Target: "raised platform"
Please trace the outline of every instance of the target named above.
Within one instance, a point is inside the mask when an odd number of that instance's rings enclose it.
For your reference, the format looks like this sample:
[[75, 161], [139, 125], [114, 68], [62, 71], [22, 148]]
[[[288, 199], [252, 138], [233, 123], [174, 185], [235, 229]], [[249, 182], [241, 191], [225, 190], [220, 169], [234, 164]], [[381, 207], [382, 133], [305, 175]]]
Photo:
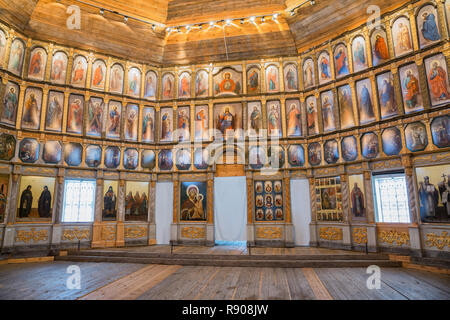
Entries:
[[184, 246], [171, 247], [158, 245], [145, 247], [99, 249], [75, 251], [69, 251], [67, 255], [57, 256], [55, 260], [83, 262], [112, 262], [193, 266], [249, 267], [268, 267], [301, 268], [308, 267], [312, 268], [367, 267], [374, 264], [380, 267], [401, 267], [401, 262], [389, 260], [389, 256], [384, 254], [367, 254], [356, 252], [315, 248], [247, 248], [243, 246], [190, 247]]

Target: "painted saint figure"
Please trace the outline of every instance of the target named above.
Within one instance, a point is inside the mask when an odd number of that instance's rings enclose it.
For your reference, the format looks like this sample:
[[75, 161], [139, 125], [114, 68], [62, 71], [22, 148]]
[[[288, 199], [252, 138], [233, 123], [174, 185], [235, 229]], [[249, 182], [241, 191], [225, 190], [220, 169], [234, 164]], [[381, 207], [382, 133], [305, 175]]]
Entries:
[[61, 123], [61, 118], [63, 111], [62, 107], [58, 100], [56, 96], [55, 97], [54, 95], [53, 100], [51, 100], [48, 106], [48, 111], [46, 117], [47, 128], [52, 129], [56, 129], [54, 130], [60, 129]]
[[108, 134], [111, 135], [116, 135], [120, 134], [120, 114], [117, 109], [117, 107], [115, 104], [110, 111], [109, 114], [109, 121]]
[[374, 53], [376, 57], [379, 61], [388, 60], [390, 56], [389, 57], [389, 53], [387, 45], [385, 40], [381, 35], [377, 35], [376, 37], [374, 49]]
[[395, 97], [394, 87], [392, 83], [388, 79], [384, 79], [383, 82], [380, 94], [381, 107], [382, 111], [382, 116], [388, 116], [397, 113]]
[[162, 117], [162, 122], [161, 139], [164, 140], [171, 140], [172, 127], [170, 119], [168, 113], [164, 113]]
[[280, 134], [280, 129], [279, 124], [280, 116], [278, 110], [276, 110], [275, 105], [272, 105], [272, 106], [269, 112], [268, 117], [269, 124], [268, 127], [268, 134], [269, 136], [278, 135]]
[[38, 75], [41, 73], [42, 63], [42, 53], [39, 51], [37, 51], [32, 57], [31, 62], [30, 60], [29, 75]]
[[44, 186], [44, 189], [41, 194], [39, 198], [38, 205], [38, 212], [40, 217], [43, 218], [47, 218], [51, 216], [51, 194], [47, 186]]
[[418, 189], [419, 197], [419, 203], [424, 217], [428, 217], [435, 218], [436, 216], [436, 210], [439, 203], [439, 193], [436, 187], [432, 184], [431, 184], [428, 176], [424, 176], [424, 181], [419, 183], [419, 191]]
[[225, 112], [219, 115], [218, 116], [217, 123], [217, 127], [222, 133], [222, 134], [226, 136], [228, 131], [233, 131], [234, 129], [235, 123], [234, 125], [235, 116], [230, 112], [230, 108], [226, 107], [228, 108], [225, 108]]
[[439, 101], [442, 100], [446, 100], [450, 98], [450, 95], [448, 91], [447, 76], [447, 72], [440, 66], [438, 61], [434, 61], [432, 65], [433, 65], [432, 69], [429, 74], [428, 77], [430, 85], [431, 92], [433, 96], [433, 98]]
[[434, 14], [432, 13], [428, 14], [426, 11], [422, 16], [423, 20], [423, 23], [421, 31], [424, 38], [425, 39], [431, 41], [436, 41], [440, 40], [440, 36], [436, 22], [436, 18]]
[[181, 205], [181, 214], [182, 220], [199, 220], [204, 219], [204, 215], [203, 200], [204, 196], [200, 193], [198, 187], [194, 185], [192, 185], [187, 188], [186, 193], [188, 197]]
[[317, 118], [317, 112], [315, 104], [312, 100], [307, 107], [307, 120], [308, 132], [311, 136], [311, 134], [316, 134], [318, 129], [317, 126], [316, 120]]
[[38, 113], [39, 109], [36, 98], [34, 93], [31, 93], [29, 98], [26, 100], [23, 113], [23, 123], [28, 126], [33, 128], [38, 126]]
[[324, 130], [328, 131], [330, 130], [334, 130], [335, 128], [335, 122], [332, 102], [329, 101], [329, 97], [325, 95], [322, 108], [323, 114], [323, 118]]
[[414, 76], [411, 70], [407, 70], [407, 75], [403, 82], [403, 88], [405, 91], [406, 108], [409, 109], [413, 109], [417, 107], [418, 103], [419, 87], [419, 83], [418, 79]]
[[250, 93], [254, 93], [258, 91], [259, 82], [259, 78], [258, 71], [253, 69], [249, 76], [248, 85], [248, 92]]
[[255, 130], [255, 134], [259, 134], [261, 120], [262, 118], [261, 112], [259, 111], [257, 106], [254, 106], [253, 110], [250, 116], [250, 121], [251, 129]]
[[179, 141], [184, 141], [188, 139], [189, 139], [189, 117], [185, 110], [180, 110], [178, 114], [178, 137]]
[[324, 56], [322, 56], [320, 63], [321, 78], [324, 79], [329, 79], [331, 78], [330, 69], [330, 64], [328, 59]]
[[360, 102], [361, 118], [362, 118], [366, 121], [374, 118], [375, 116], [374, 114], [372, 101], [370, 92], [365, 83], [361, 91]]
[[98, 102], [94, 103], [91, 102], [91, 105], [89, 109], [89, 127], [88, 132], [92, 134], [101, 134], [102, 126], [102, 122], [103, 112], [102, 108]]
[[351, 192], [351, 205], [352, 215], [356, 217], [363, 217], [365, 216], [365, 212], [364, 197], [363, 193], [356, 182], [355, 182], [354, 186]]
[[408, 51], [412, 49], [412, 47], [410, 35], [407, 25], [403, 24], [404, 23], [399, 23], [397, 37], [397, 41], [399, 48], [402, 51], [399, 53], [403, 53]]
[[304, 70], [304, 76], [305, 86], [306, 88], [310, 87], [314, 85], [314, 71], [312, 65], [312, 61], [310, 60], [309, 59], [306, 63]]
[[196, 113], [195, 118], [195, 137], [198, 138], [206, 138], [207, 136], [207, 130], [208, 126], [207, 121], [207, 116], [204, 109], [202, 109]]
[[28, 185], [26, 189], [22, 192], [20, 200], [19, 212], [19, 216], [20, 218], [24, 218], [28, 217], [31, 212], [31, 210], [32, 202], [33, 198], [31, 190], [31, 185]]
[[83, 112], [80, 99], [74, 99], [74, 100], [69, 106], [69, 108], [67, 130], [71, 132], [80, 133], [81, 129], [82, 122]]
[[348, 74], [349, 72], [347, 55], [344, 47], [340, 47], [337, 52], [335, 56], [336, 69], [337, 73], [338, 76], [342, 76]]
[[16, 91], [14, 87], [11, 87], [8, 93], [5, 95], [4, 102], [3, 118], [11, 122], [15, 122], [15, 115], [17, 110], [18, 104], [18, 99]]
[[153, 139], [154, 126], [153, 119], [151, 112], [149, 112], [144, 116], [143, 121], [143, 131], [142, 133], [144, 142], [145, 141], [153, 141], [154, 137]]
[[99, 63], [96, 68], [94, 72], [93, 81], [93, 85], [99, 87], [102, 85], [104, 77], [103, 70], [101, 63]]
[[116, 214], [116, 203], [117, 199], [112, 187], [113, 186], [109, 186], [108, 190], [105, 194], [104, 198], [104, 202], [103, 217], [106, 218], [115, 218]]
[[290, 107], [288, 115], [288, 136], [297, 136], [301, 135], [301, 117], [300, 110], [298, 109], [296, 104], [291, 104]]

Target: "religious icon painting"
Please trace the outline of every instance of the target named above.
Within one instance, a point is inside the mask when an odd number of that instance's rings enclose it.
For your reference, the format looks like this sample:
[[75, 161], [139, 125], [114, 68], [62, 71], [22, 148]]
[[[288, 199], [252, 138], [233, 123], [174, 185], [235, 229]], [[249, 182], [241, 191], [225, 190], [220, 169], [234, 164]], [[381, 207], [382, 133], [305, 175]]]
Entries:
[[114, 146], [110, 146], [105, 149], [105, 157], [104, 162], [106, 167], [110, 169], [114, 169], [118, 167], [120, 163], [121, 153], [120, 149], [118, 147]]
[[304, 166], [305, 162], [305, 155], [304, 148], [300, 145], [290, 145], [288, 148], [288, 162], [291, 167], [299, 167]]
[[123, 163], [124, 168], [128, 170], [132, 170], [136, 169], [138, 165], [139, 155], [137, 149], [131, 148], [126, 148], [124, 152]]
[[189, 105], [184, 107], [178, 107], [177, 112], [177, 138], [179, 142], [188, 141], [190, 140], [190, 109]]
[[262, 113], [262, 106], [260, 101], [252, 101], [247, 103], [247, 113], [248, 111], [247, 119], [247, 126], [248, 130], [247, 130], [249, 138], [254, 138], [259, 136], [262, 135], [262, 128], [263, 130], [262, 121], [263, 116]]
[[124, 133], [125, 139], [128, 140], [137, 141], [138, 129], [139, 113], [139, 109], [138, 105], [132, 104], [128, 104], [126, 108], [125, 120]]
[[316, 202], [317, 220], [320, 221], [343, 221], [342, 198], [342, 194], [340, 177], [331, 177], [329, 178], [316, 178], [315, 181], [316, 186], [315, 187], [317, 203]]
[[287, 122], [287, 137], [295, 137], [302, 136], [302, 118], [301, 114], [300, 101], [297, 99], [288, 99], [285, 103], [286, 108]]
[[351, 89], [349, 85], [345, 85], [338, 88], [338, 92], [339, 112], [341, 124], [341, 129], [349, 128], [355, 126], [355, 121], [353, 109], [352, 94]]
[[162, 100], [167, 100], [174, 99], [175, 95], [175, 87], [176, 87], [174, 75], [170, 73], [167, 73], [163, 75], [162, 79], [162, 83], [161, 94]]
[[3, 223], [6, 215], [6, 209], [8, 200], [8, 196], [9, 176], [7, 175], [0, 175], [0, 223]]
[[5, 59], [6, 46], [7, 44], [5, 32], [1, 29], [0, 30], [0, 67], [3, 67], [4, 57]]
[[384, 119], [398, 115], [397, 102], [395, 92], [394, 81], [393, 76], [391, 72], [387, 72], [376, 76], [379, 102], [380, 108], [381, 118]]
[[2, 100], [3, 104], [3, 112], [1, 116], [1, 123], [8, 125], [15, 126], [16, 122], [18, 106], [20, 89], [16, 83], [12, 82], [8, 82], [5, 88], [4, 95]]
[[329, 164], [333, 164], [337, 162], [339, 159], [339, 155], [338, 144], [337, 140], [333, 139], [331, 140], [327, 140], [324, 145], [324, 157], [325, 161]]
[[186, 182], [182, 181], [180, 188], [180, 221], [206, 221], [207, 197], [207, 182]]
[[61, 143], [58, 141], [46, 141], [44, 145], [43, 153], [42, 157], [45, 163], [54, 164], [58, 164], [61, 160], [62, 154], [62, 150]]
[[125, 207], [125, 221], [147, 221], [148, 217], [149, 200], [148, 196], [149, 190], [148, 192], [149, 186], [148, 182], [128, 181], [126, 182], [125, 201], [124, 203]]
[[214, 96], [233, 95], [237, 95], [242, 94], [242, 72], [235, 69], [231, 67], [226, 67], [218, 71], [214, 70], [213, 78], [214, 88]]
[[66, 143], [64, 146], [64, 159], [67, 165], [72, 166], [79, 166], [82, 162], [83, 148], [81, 144], [79, 143]]
[[21, 125], [23, 129], [32, 129], [37, 130], [40, 126], [41, 113], [42, 99], [43, 94], [41, 88], [28, 87], [25, 92], [24, 102], [23, 109], [22, 117], [22, 121]]
[[0, 160], [5, 160], [9, 161], [10, 160], [14, 157], [15, 153], [16, 144], [16, 140], [14, 136], [7, 134], [1, 134], [0, 137]]
[[383, 151], [386, 155], [390, 156], [399, 154], [402, 148], [402, 143], [400, 130], [398, 128], [394, 127], [390, 127], [383, 130], [381, 137], [382, 139], [382, 143]]
[[346, 161], [355, 161], [358, 155], [356, 138], [352, 136], [348, 136], [343, 138], [341, 142], [341, 146], [342, 158]]
[[99, 166], [101, 162], [102, 152], [102, 148], [98, 145], [89, 145], [86, 147], [86, 151], [85, 162], [87, 166], [92, 168], [97, 167]]
[[221, 104], [214, 104], [214, 121], [216, 138], [235, 138], [237, 139], [243, 137], [242, 115], [243, 115], [241, 103], [225, 103]]
[[[258, 193], [262, 193], [263, 191], [263, 183], [260, 181], [259, 181], [255, 183], [255, 192]], [[261, 205], [257, 205], [260, 206], [262, 206], [262, 202]]]
[[264, 189], [265, 193], [272, 193], [273, 191], [273, 185], [272, 181], [268, 181], [264, 182]]
[[261, 91], [261, 83], [260, 68], [255, 66], [251, 66], [251, 67], [247, 69], [247, 93], [250, 94], [259, 94]]
[[268, 163], [270, 168], [272, 169], [276, 169], [283, 168], [285, 163], [285, 152], [283, 147], [281, 146], [270, 146], [268, 150]]
[[73, 62], [72, 72], [71, 79], [71, 85], [75, 87], [84, 87], [86, 82], [86, 78], [88, 65], [87, 59], [83, 56], [79, 55], [77, 56], [76, 56]]
[[372, 159], [378, 156], [379, 152], [379, 142], [377, 134], [376, 134], [372, 132], [369, 132], [364, 134], [361, 138], [361, 148], [362, 156], [367, 159]]
[[41, 47], [37, 47], [33, 49], [32, 50], [30, 54], [30, 58], [28, 70], [28, 78], [31, 79], [40, 81], [44, 80], [45, 73], [47, 62], [47, 53], [45, 49]]
[[68, 116], [67, 125], [67, 132], [69, 133], [82, 134], [82, 126], [84, 110], [84, 96], [72, 94], [69, 97], [67, 118]]
[[419, 72], [416, 64], [414, 63], [399, 68], [399, 72], [403, 99], [405, 111], [406, 114], [413, 112], [419, 111], [423, 110], [423, 102], [422, 95], [419, 82]]
[[9, 58], [8, 67], [8, 71], [9, 71], [18, 76], [21, 76], [22, 72], [23, 65], [25, 52], [25, 45], [24, 43], [21, 39], [17, 38], [12, 41]]
[[362, 36], [358, 36], [353, 39], [352, 45], [353, 63], [353, 70], [354, 72], [358, 72], [360, 71], [368, 68], [368, 63], [366, 46], [366, 42], [364, 37]]
[[121, 94], [123, 93], [124, 75], [124, 70], [121, 64], [117, 63], [111, 67], [110, 73], [109, 86], [109, 91], [112, 93]]
[[310, 96], [306, 98], [306, 105], [307, 121], [308, 135], [314, 135], [319, 133], [318, 113], [317, 104], [317, 100], [315, 96]]
[[438, 147], [441, 148], [449, 147], [450, 145], [450, 118], [447, 114], [446, 116], [437, 117], [432, 120], [431, 125], [431, 131], [433, 143]]
[[319, 54], [317, 64], [318, 62], [318, 69], [319, 85], [324, 84], [332, 80], [330, 56], [328, 52], [324, 51]]
[[405, 134], [406, 146], [409, 150], [413, 152], [420, 151], [424, 150], [428, 144], [428, 140], [425, 125], [421, 122], [416, 122], [408, 124], [405, 128]]
[[201, 70], [196, 73], [195, 84], [195, 95], [197, 98], [200, 97], [205, 97], [209, 96], [209, 74], [206, 70]]
[[191, 166], [191, 153], [189, 149], [178, 149], [176, 153], [176, 166], [178, 170], [189, 170]]
[[378, 28], [373, 31], [371, 35], [372, 57], [373, 62], [373, 66], [377, 66], [389, 60], [390, 58], [386, 31], [382, 28]]
[[172, 108], [161, 108], [160, 114], [161, 118], [160, 138], [160, 142], [171, 142], [173, 138], [173, 112]]
[[372, 84], [370, 79], [364, 79], [356, 82], [356, 90], [357, 94], [358, 108], [360, 119], [360, 124], [365, 124], [370, 122], [375, 121], [375, 116], [373, 100], [372, 88]]
[[130, 96], [138, 98], [139, 96], [140, 98], [141, 77], [141, 73], [139, 69], [135, 67], [133, 67], [129, 69], [128, 74], [127, 92], [126, 94]]
[[47, 106], [45, 126], [45, 130], [53, 131], [57, 132], [61, 132], [62, 128], [62, 121], [64, 106], [64, 93], [55, 91], [49, 91], [47, 101]]
[[21, 161], [27, 163], [33, 163], [37, 161], [39, 157], [40, 146], [39, 142], [35, 139], [29, 138], [25, 138], [20, 142], [19, 147], [19, 151], [18, 155]]
[[195, 106], [194, 119], [194, 136], [195, 140], [204, 141], [208, 140], [209, 138], [209, 110], [208, 105], [197, 105]]
[[257, 146], [255, 146], [250, 148], [249, 153], [249, 164], [252, 169], [257, 170], [258, 170], [264, 167], [267, 161], [266, 157], [266, 153], [264, 148]]
[[143, 116], [142, 123], [142, 142], [154, 142], [155, 119], [155, 109], [152, 107], [144, 107], [143, 109], [142, 118]]
[[395, 56], [398, 57], [404, 55], [413, 51], [410, 22], [408, 18], [404, 16], [402, 16], [395, 21], [391, 28], [392, 32], [392, 36], [394, 47]]
[[105, 88], [106, 69], [106, 65], [104, 61], [102, 60], [97, 60], [93, 63], [92, 67], [91, 82], [91, 88], [95, 90], [104, 90]]
[[275, 181], [255, 181], [254, 187], [255, 193], [255, 219], [258, 221], [265, 221], [282, 220], [284, 219], [283, 210], [283, 202], [282, 185], [282, 181], [277, 180]]
[[267, 93], [278, 92], [280, 89], [280, 83], [279, 70], [277, 65], [268, 65], [270, 66], [266, 67], [265, 73], [266, 77], [266, 91]]
[[439, 22], [437, 10], [435, 6], [430, 4], [422, 7], [417, 14], [417, 17], [416, 17], [420, 48], [423, 48], [437, 42], [441, 40], [441, 37], [439, 27]]
[[268, 132], [268, 136], [271, 137], [281, 137], [282, 135], [282, 131], [281, 108], [281, 104], [279, 100], [275, 100], [273, 101], [268, 101], [267, 104], [267, 110]]
[[264, 220], [264, 212], [263, 210], [258, 208], [257, 210], [256, 208], [256, 220]]
[[19, 190], [20, 197], [18, 197], [17, 214], [17, 219], [23, 221], [34, 221], [51, 220], [53, 208], [53, 197], [55, 186], [55, 177], [29, 176], [22, 176], [20, 183]]
[[322, 116], [323, 128], [324, 132], [327, 132], [336, 130], [336, 123], [337, 123], [336, 119], [337, 113], [336, 115], [335, 101], [333, 91], [329, 90], [330, 91], [321, 92], [320, 97], [322, 108]]
[[313, 166], [320, 165], [322, 161], [322, 149], [320, 143], [316, 142], [314, 142], [308, 145], [308, 160], [309, 164]]
[[363, 175], [359, 173], [359, 175], [348, 175], [348, 181], [350, 192], [350, 207], [352, 218], [352, 220], [365, 220], [367, 219], [366, 215], [365, 194]]
[[164, 149], [160, 151], [158, 155], [158, 165], [160, 170], [165, 170], [163, 171], [172, 170], [173, 166], [173, 162], [172, 151], [171, 149]]
[[315, 82], [315, 77], [314, 62], [312, 58], [308, 58], [304, 61], [303, 66], [303, 83], [304, 89], [308, 89], [315, 86], [316, 80]]
[[108, 138], [119, 139], [120, 137], [121, 115], [122, 110], [122, 106], [121, 102], [110, 100], [108, 104], [108, 113], [106, 117], [106, 137]]
[[297, 91], [298, 91], [298, 74], [297, 65], [293, 63], [289, 63], [284, 66], [284, 91], [288, 92]]
[[152, 150], [143, 150], [141, 154], [141, 167], [145, 169], [149, 169], [151, 170], [155, 168], [156, 163], [156, 159], [155, 152]]
[[103, 121], [104, 117], [103, 112], [104, 106], [104, 102], [102, 98], [90, 97], [88, 104], [88, 117], [86, 125], [86, 134], [90, 136], [95, 136], [100, 137], [102, 133], [103, 127]]
[[158, 77], [155, 71], [148, 71], [145, 78], [144, 94], [144, 98], [152, 101], [156, 100], [158, 85]]
[[417, 181], [417, 192], [421, 221], [425, 223], [450, 223], [450, 165], [438, 165], [440, 166], [416, 167], [415, 174]]
[[190, 98], [191, 96], [191, 76], [189, 72], [184, 72], [179, 75], [178, 94], [178, 98]]
[[50, 75], [50, 82], [54, 83], [55, 84], [65, 84], [66, 78], [67, 69], [68, 61], [68, 57], [66, 53], [62, 51], [58, 51], [53, 55], [52, 60]]
[[103, 189], [105, 193], [103, 197], [102, 213], [102, 217], [103, 221], [115, 221], [117, 216], [117, 207], [118, 201], [117, 197], [118, 187], [118, 181], [114, 180], [104, 180]]
[[194, 152], [194, 167], [198, 170], [203, 170], [207, 169], [209, 160], [209, 153], [207, 149], [197, 148]]
[[425, 67], [427, 76], [427, 80], [432, 106], [436, 106], [450, 102], [450, 86], [448, 80], [448, 73], [446, 59], [444, 55], [441, 53], [439, 54], [425, 59]]
[[340, 78], [349, 74], [350, 73], [348, 55], [347, 48], [345, 44], [341, 44], [337, 45], [334, 51], [334, 60], [335, 66], [336, 78]]

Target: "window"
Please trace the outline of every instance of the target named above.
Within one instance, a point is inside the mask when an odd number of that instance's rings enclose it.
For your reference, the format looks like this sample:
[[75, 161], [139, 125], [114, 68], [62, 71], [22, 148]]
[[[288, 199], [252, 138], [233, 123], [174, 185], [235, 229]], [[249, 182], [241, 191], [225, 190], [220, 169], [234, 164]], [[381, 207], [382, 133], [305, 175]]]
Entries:
[[373, 184], [375, 196], [375, 205], [377, 222], [400, 223], [409, 223], [410, 219], [406, 183], [404, 174], [391, 174], [387, 175], [373, 176]]
[[92, 180], [65, 180], [64, 197], [64, 205], [63, 209], [62, 222], [91, 222], [94, 220], [95, 202], [96, 181]]

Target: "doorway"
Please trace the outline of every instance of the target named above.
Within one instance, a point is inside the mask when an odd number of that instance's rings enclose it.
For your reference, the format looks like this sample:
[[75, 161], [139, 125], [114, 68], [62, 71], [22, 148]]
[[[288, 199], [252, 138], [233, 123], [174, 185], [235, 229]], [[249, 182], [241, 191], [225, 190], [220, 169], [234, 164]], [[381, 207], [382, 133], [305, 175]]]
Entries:
[[310, 240], [310, 229], [311, 215], [310, 192], [309, 183], [308, 179], [300, 179], [296, 180], [291, 180], [290, 188], [291, 192], [291, 211], [292, 221], [294, 228], [294, 244], [297, 246], [309, 246]]
[[216, 177], [214, 180], [214, 210], [215, 232], [215, 243], [218, 245], [235, 245], [239, 246], [246, 243], [247, 239], [247, 205], [246, 182], [246, 176], [242, 177]]
[[170, 239], [171, 225], [173, 217], [173, 182], [157, 182], [156, 185], [155, 221], [156, 227], [156, 240], [157, 244], [170, 244]]

